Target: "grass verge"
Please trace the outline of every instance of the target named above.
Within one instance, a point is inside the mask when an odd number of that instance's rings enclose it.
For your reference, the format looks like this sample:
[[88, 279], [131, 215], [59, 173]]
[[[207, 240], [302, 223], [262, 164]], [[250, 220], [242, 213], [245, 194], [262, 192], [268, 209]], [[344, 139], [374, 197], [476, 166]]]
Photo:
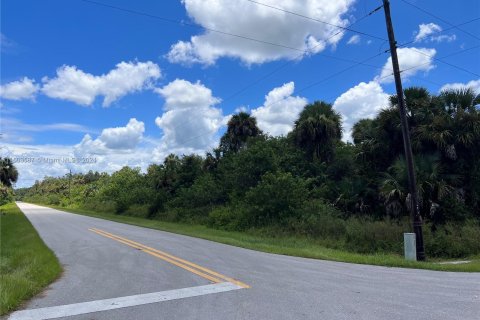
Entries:
[[44, 243], [30, 222], [14, 203], [10, 203], [0, 207], [0, 255], [1, 259], [0, 266], [0, 315], [3, 315], [13, 310], [17, 307], [25, 300], [32, 297], [39, 292], [59, 276], [62, 270], [57, 258], [53, 253]]
[[391, 254], [361, 254], [328, 248], [311, 239], [304, 237], [275, 237], [263, 235], [256, 231], [243, 232], [219, 230], [200, 225], [167, 222], [136, 217], [97, 212], [75, 208], [67, 208], [56, 206], [48, 206], [53, 208], [79, 214], [138, 226], [165, 231], [200, 238], [235, 246], [264, 252], [309, 258], [361, 264], [379, 265], [380, 266], [425, 269], [441, 271], [474, 272], [480, 272], [480, 256], [471, 257], [469, 263], [461, 264], [440, 264], [436, 261], [418, 262], [406, 261], [402, 256]]

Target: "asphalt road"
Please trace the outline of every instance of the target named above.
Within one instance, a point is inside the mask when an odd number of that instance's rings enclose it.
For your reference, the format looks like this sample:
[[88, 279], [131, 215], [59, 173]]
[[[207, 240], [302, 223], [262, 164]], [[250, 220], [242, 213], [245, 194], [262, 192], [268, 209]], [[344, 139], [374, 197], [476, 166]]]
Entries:
[[11, 314], [10, 319], [44, 319], [66, 315], [63, 319], [147, 319], [367, 319], [480, 319], [480, 273], [454, 273], [349, 264], [292, 257], [263, 253], [185, 236], [159, 231], [68, 213], [25, 203], [17, 203], [46, 243], [56, 254], [64, 267], [64, 274], [44, 292], [25, 305], [24, 310]]

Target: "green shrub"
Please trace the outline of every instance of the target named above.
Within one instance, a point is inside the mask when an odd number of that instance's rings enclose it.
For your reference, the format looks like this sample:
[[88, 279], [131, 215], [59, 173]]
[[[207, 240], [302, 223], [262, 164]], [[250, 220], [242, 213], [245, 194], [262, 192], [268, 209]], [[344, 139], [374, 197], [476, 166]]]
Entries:
[[8, 203], [13, 201], [14, 199], [14, 197], [13, 192], [11, 188], [7, 187], [0, 183], [0, 206]]
[[61, 201], [61, 197], [57, 194], [49, 194], [47, 197], [47, 204], [52, 205], [60, 205]]
[[149, 213], [149, 206], [144, 204], [134, 204], [130, 206], [122, 213], [125, 215], [139, 217], [145, 218], [148, 217]]
[[209, 214], [208, 221], [208, 226], [215, 228], [229, 230], [237, 230], [237, 225], [238, 217], [232, 207], [228, 206], [220, 206], [222, 207], [217, 207], [212, 210]]
[[82, 205], [83, 208], [88, 210], [101, 212], [106, 213], [114, 213], [116, 209], [116, 205], [115, 201], [107, 200], [103, 200], [93, 199], [86, 202]]
[[251, 226], [262, 226], [279, 223], [284, 224], [291, 218], [298, 214], [298, 210], [303, 204], [307, 198], [309, 193], [306, 185], [306, 181], [300, 178], [293, 177], [291, 173], [276, 172], [263, 175], [261, 181], [256, 187], [252, 188], [246, 193], [243, 205], [246, 209], [247, 219]]
[[298, 211], [298, 217], [289, 222], [294, 232], [301, 234], [307, 235], [314, 238], [331, 239], [339, 240], [345, 238], [346, 228], [346, 222], [340, 217], [341, 213], [337, 209], [321, 200], [307, 200]]
[[463, 224], [446, 223], [448, 224], [439, 227], [433, 232], [428, 224], [424, 229], [424, 239], [426, 252], [429, 256], [438, 257], [460, 258], [471, 255], [476, 255], [480, 254], [480, 227], [477, 221], [472, 220], [468, 220]]
[[398, 223], [387, 219], [383, 221], [374, 221], [367, 219], [351, 218], [346, 221], [346, 241], [345, 243], [346, 249], [354, 252], [365, 253], [388, 252], [401, 254], [403, 251], [403, 233], [409, 229], [408, 225], [404, 223]]

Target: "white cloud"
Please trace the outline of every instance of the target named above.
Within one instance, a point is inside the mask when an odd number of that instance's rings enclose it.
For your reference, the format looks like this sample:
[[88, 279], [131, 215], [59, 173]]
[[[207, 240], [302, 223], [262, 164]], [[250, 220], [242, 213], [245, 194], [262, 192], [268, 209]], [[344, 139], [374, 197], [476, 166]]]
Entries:
[[419, 24], [419, 31], [415, 32], [415, 37], [414, 41], [417, 42], [427, 41], [440, 43], [441, 42], [451, 42], [457, 39], [455, 34], [445, 35], [431, 36], [431, 35], [442, 31], [442, 28], [438, 25], [434, 23], [430, 23], [426, 24]]
[[429, 23], [427, 24], [420, 24], [419, 26], [419, 30], [416, 34], [414, 41], [418, 42], [423, 40], [432, 34], [442, 31], [442, 28], [438, 25], [434, 23]]
[[459, 89], [470, 88], [474, 90], [477, 94], [480, 94], [480, 79], [476, 80], [472, 80], [466, 83], [453, 83], [445, 84], [445, 85], [441, 87], [440, 92], [444, 90], [455, 89]]
[[81, 142], [74, 147], [74, 152], [77, 156], [110, 154], [112, 151], [117, 152], [129, 152], [134, 149], [138, 145], [142, 138], [145, 130], [144, 123], [133, 118], [131, 118], [126, 126], [124, 127], [107, 128], [102, 130], [102, 132], [98, 138], [94, 139], [88, 134], [85, 135]]
[[2, 117], [2, 126], [3, 130], [9, 130], [9, 129], [17, 131], [44, 132], [42, 131], [59, 131], [82, 132], [92, 132], [92, 130], [83, 125], [72, 123], [63, 123], [41, 124], [31, 124], [25, 123], [13, 118], [8, 118]]
[[[213, 29], [244, 36], [303, 50], [313, 54], [321, 51], [328, 45], [334, 46], [343, 37], [343, 32], [336, 36], [332, 36], [339, 31], [336, 27], [295, 16], [284, 12], [246, 1], [214, 0], [182, 0], [188, 14], [194, 22], [207, 29]], [[248, 64], [254, 64], [283, 59], [295, 59], [300, 55], [298, 51], [262, 43], [205, 30], [203, 34], [192, 36], [189, 41], [180, 41], [173, 45], [167, 56], [170, 61], [176, 63], [199, 63], [210, 65], [221, 57], [237, 58]], [[335, 25], [346, 26], [348, 21], [344, 16], [353, 4], [355, 0], [339, 0], [335, 1], [325, 0], [263, 0], [265, 4], [306, 15]]]
[[112, 149], [133, 149], [139, 142], [142, 137], [145, 130], [144, 123], [135, 119], [136, 118], [131, 118], [128, 123], [125, 127], [121, 127], [109, 128], [103, 130], [99, 138], [100, 140], [104, 142], [106, 147]]
[[351, 132], [354, 124], [361, 119], [370, 118], [374, 118], [381, 109], [389, 105], [389, 94], [385, 93], [379, 83], [375, 81], [371, 81], [367, 83], [362, 82], [346, 91], [336, 99], [333, 106], [335, 110], [342, 114], [344, 131], [343, 138], [346, 141], [351, 141]]
[[252, 116], [256, 117], [258, 126], [261, 130], [274, 136], [286, 135], [290, 131], [292, 130], [294, 122], [298, 117], [300, 113], [308, 102], [306, 98], [292, 95], [294, 91], [294, 82], [289, 82], [270, 91], [265, 97], [264, 105], [252, 110]]
[[234, 111], [234, 113], [246, 112], [247, 113], [249, 112], [249, 108], [246, 106], [239, 106], [241, 107], [237, 107]]
[[[414, 75], [420, 71], [427, 72], [434, 68], [433, 62], [436, 51], [435, 49], [419, 48], [397, 48], [398, 58], [402, 77], [405, 81], [409, 77]], [[380, 75], [375, 78], [376, 81], [383, 83], [393, 82], [392, 62], [391, 57], [389, 57], [382, 70]]]
[[358, 35], [354, 35], [352, 36], [351, 36], [347, 43], [347, 45], [354, 44], [358, 44], [360, 41], [360, 36]]
[[445, 35], [433, 36], [429, 39], [431, 39], [431, 41], [439, 43], [442, 42], [451, 42], [456, 40], [456, 35], [454, 34], [450, 34], [452, 35]]
[[43, 93], [52, 98], [67, 100], [82, 105], [87, 106], [92, 105], [97, 96], [104, 96], [103, 106], [108, 107], [109, 105], [127, 94], [142, 90], [151, 86], [153, 81], [161, 76], [161, 71], [157, 64], [149, 61], [147, 62], [121, 62], [113, 69], [106, 74], [98, 76], [93, 75], [80, 70], [75, 66], [63, 66], [57, 69], [57, 77], [52, 79], [46, 77], [41, 80], [44, 82], [42, 89]]
[[155, 90], [158, 93], [165, 99], [164, 112], [162, 116], [156, 118], [155, 122], [159, 128], [163, 130], [163, 135], [160, 145], [156, 150], [157, 156], [160, 158], [172, 152], [177, 154], [194, 152], [200, 153], [214, 146], [218, 143], [218, 130], [226, 123], [226, 119], [222, 114], [222, 109], [213, 107], [220, 102], [220, 99], [213, 96], [211, 90], [198, 81], [195, 84], [185, 80], [177, 79], [163, 87]]
[[36, 94], [39, 89], [39, 85], [35, 84], [35, 80], [30, 79], [25, 76], [22, 80], [14, 81], [0, 86], [0, 97], [4, 99], [15, 100], [23, 100], [27, 99], [34, 100]]

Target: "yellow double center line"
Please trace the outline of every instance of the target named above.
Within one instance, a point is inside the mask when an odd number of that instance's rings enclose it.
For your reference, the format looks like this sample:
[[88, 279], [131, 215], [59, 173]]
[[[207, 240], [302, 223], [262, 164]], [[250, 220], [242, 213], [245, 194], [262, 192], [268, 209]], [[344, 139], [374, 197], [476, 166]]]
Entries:
[[235, 279], [226, 276], [206, 268], [159, 250], [125, 238], [96, 228], [91, 228], [89, 230], [105, 237], [112, 239], [129, 246], [142, 251], [163, 260], [200, 276], [214, 283], [229, 282], [244, 288], [251, 288], [248, 285]]

